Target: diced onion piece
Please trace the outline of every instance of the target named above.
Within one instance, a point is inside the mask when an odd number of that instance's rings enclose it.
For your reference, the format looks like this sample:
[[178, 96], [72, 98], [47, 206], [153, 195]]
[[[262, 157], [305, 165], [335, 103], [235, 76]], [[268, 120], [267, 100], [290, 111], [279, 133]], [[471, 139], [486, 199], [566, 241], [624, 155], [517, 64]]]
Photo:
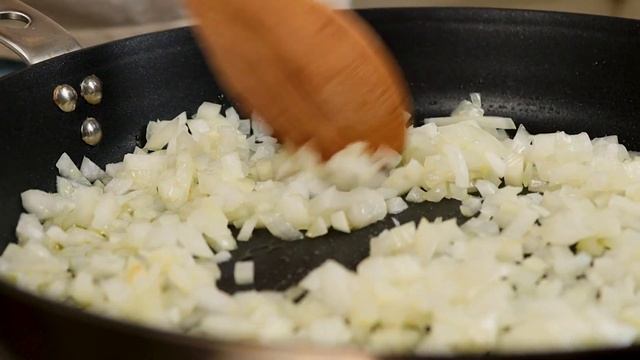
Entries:
[[237, 122], [240, 121], [240, 117], [238, 113], [235, 108], [231, 107], [230, 107], [225, 110], [225, 114], [226, 120], [233, 122]]
[[126, 179], [114, 178], [108, 182], [105, 186], [104, 191], [107, 193], [111, 193], [115, 195], [122, 195], [126, 193], [130, 190], [133, 185], [133, 181], [130, 179]]
[[228, 227], [228, 220], [222, 211], [218, 208], [212, 205], [204, 206], [193, 212], [186, 221], [196, 227], [199, 231], [205, 235], [207, 242], [217, 251], [236, 249], [237, 245]]
[[411, 188], [411, 189], [407, 194], [405, 198], [408, 202], [416, 203], [420, 203], [425, 201], [426, 199], [426, 192], [419, 187], [414, 187]]
[[105, 230], [116, 220], [120, 213], [120, 205], [117, 200], [116, 197], [110, 194], [106, 194], [100, 198], [96, 205], [91, 226], [92, 228], [100, 230]]
[[234, 268], [234, 280], [237, 285], [246, 285], [253, 284], [254, 280], [254, 261], [241, 261], [235, 263]]
[[247, 241], [250, 239], [255, 228], [257, 223], [257, 218], [253, 217], [244, 222], [237, 236], [237, 240], [240, 241]]
[[497, 129], [501, 129], [512, 130], [516, 128], [514, 121], [510, 118], [502, 117], [488, 116], [484, 116], [478, 120], [481, 126], [486, 128]]
[[68, 179], [79, 183], [85, 185], [90, 185], [90, 182], [85, 177], [78, 167], [76, 166], [67, 153], [63, 153], [57, 162], [56, 165], [60, 175]]
[[232, 256], [230, 252], [225, 250], [226, 251], [221, 251], [217, 253], [213, 256], [213, 260], [217, 263], [222, 263], [228, 261], [232, 258]]
[[328, 227], [325, 221], [322, 217], [319, 217], [313, 222], [307, 231], [305, 235], [310, 238], [312, 238], [322, 236], [328, 233]]
[[84, 177], [91, 182], [104, 178], [106, 176], [106, 172], [88, 158], [84, 157], [81, 165], [80, 170]]
[[413, 244], [415, 240], [416, 230], [415, 223], [409, 222], [394, 228], [390, 230], [386, 230], [371, 240], [370, 243], [371, 250], [370, 251], [371, 256], [376, 256], [393, 255], [402, 251]]
[[265, 214], [265, 215], [260, 216], [261, 221], [265, 226], [269, 232], [280, 239], [290, 241], [303, 239], [304, 235], [298, 230], [285, 220], [282, 216], [278, 215], [270, 214], [269, 215]]
[[455, 185], [461, 188], [465, 188], [469, 187], [469, 172], [464, 156], [460, 150], [460, 149], [452, 145], [446, 144], [443, 149], [446, 155], [448, 162], [448, 164], [454, 175], [455, 179]]
[[336, 230], [347, 233], [350, 233], [351, 231], [346, 215], [344, 211], [338, 211], [332, 214], [331, 215], [331, 226]]
[[386, 201], [387, 205], [387, 212], [390, 214], [398, 214], [402, 212], [408, 208], [408, 206], [406, 202], [400, 197], [395, 197]]
[[507, 165], [505, 173], [505, 183], [510, 186], [521, 186], [523, 183], [524, 159], [523, 156], [513, 154], [505, 160]]
[[75, 188], [79, 186], [79, 184], [75, 183], [72, 181], [60, 176], [56, 177], [56, 190], [58, 194], [63, 196], [66, 197], [71, 197], [75, 189]]
[[221, 105], [208, 102], [204, 102], [198, 109], [195, 118], [201, 119], [212, 120], [217, 119], [220, 115], [222, 109]]
[[65, 199], [56, 194], [51, 194], [38, 190], [27, 190], [21, 194], [22, 204], [26, 211], [36, 216], [41, 220], [49, 219], [69, 212], [75, 208], [75, 204], [70, 200]]
[[180, 224], [178, 231], [178, 242], [187, 250], [194, 256], [202, 258], [213, 258], [214, 255], [212, 250], [208, 245], [201, 232], [199, 231], [193, 226], [186, 224]]
[[496, 177], [500, 178], [504, 177], [507, 167], [505, 161], [496, 154], [492, 152], [486, 152], [485, 157], [489, 164], [491, 169]]
[[476, 197], [469, 197], [464, 200], [463, 200], [461, 205], [460, 208], [461, 213], [465, 216], [469, 217], [473, 216], [480, 210], [482, 203], [480, 199]]
[[346, 211], [347, 220], [350, 228], [354, 229], [361, 228], [375, 222], [383, 219], [387, 213], [387, 206], [383, 197], [378, 193], [369, 189], [356, 189], [349, 194], [351, 198], [350, 200], [351, 204]]
[[243, 134], [247, 136], [249, 136], [251, 132], [251, 121], [247, 119], [242, 119], [240, 120], [239, 121], [238, 130]]
[[493, 183], [489, 181], [485, 180], [478, 180], [474, 183], [476, 188], [479, 192], [481, 196], [481, 197], [486, 198], [494, 194], [498, 191], [498, 187]]
[[41, 242], [44, 238], [44, 229], [42, 225], [36, 216], [32, 214], [22, 213], [20, 216], [16, 229], [16, 235], [18, 239], [21, 244], [25, 243], [29, 241]]

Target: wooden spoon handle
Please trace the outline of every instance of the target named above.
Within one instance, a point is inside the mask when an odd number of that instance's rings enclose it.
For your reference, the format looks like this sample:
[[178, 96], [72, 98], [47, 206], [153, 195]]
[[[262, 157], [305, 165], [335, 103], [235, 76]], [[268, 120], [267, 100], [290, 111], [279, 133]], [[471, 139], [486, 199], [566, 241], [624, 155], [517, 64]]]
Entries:
[[406, 111], [410, 110], [409, 96], [399, 69], [380, 41], [358, 17], [348, 12], [337, 12], [310, 0], [185, 0], [192, 13], [200, 23], [197, 33], [206, 55], [216, 70], [218, 79], [231, 97], [243, 107], [257, 111], [284, 142], [298, 146], [308, 143], [317, 148], [325, 159], [353, 141], [366, 141], [373, 147], [386, 146], [399, 151], [403, 148], [406, 126]]

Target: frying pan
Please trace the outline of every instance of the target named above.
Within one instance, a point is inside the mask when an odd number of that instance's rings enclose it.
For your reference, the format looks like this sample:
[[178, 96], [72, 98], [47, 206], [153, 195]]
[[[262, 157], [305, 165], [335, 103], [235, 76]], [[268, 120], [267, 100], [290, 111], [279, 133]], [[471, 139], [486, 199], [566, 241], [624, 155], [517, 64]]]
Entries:
[[[542, 12], [480, 9], [415, 8], [407, 9], [361, 10], [360, 15], [371, 24], [395, 55], [408, 80], [415, 104], [415, 119], [448, 114], [469, 92], [480, 91], [488, 114], [513, 117], [533, 132], [564, 131], [573, 133], [586, 131], [592, 136], [619, 135], [621, 143], [634, 151], [640, 148], [640, 22], [613, 18]], [[184, 110], [192, 114], [203, 100], [231, 103], [221, 93], [188, 28], [155, 33], [81, 50], [65, 31], [22, 3], [0, 0], [0, 18], [27, 16], [32, 26], [19, 30], [0, 29], [0, 38], [33, 65], [0, 79], [0, 250], [15, 239], [14, 231], [21, 208], [19, 193], [29, 188], [55, 190], [55, 160], [65, 151], [77, 162], [85, 155], [102, 165], [117, 161], [143, 141], [146, 122], [160, 118], [171, 118]], [[23, 359], [113, 359], [124, 358], [151, 359], [201, 359], [234, 357], [250, 359], [327, 358], [361, 359], [369, 356], [350, 350], [324, 350], [307, 347], [269, 347], [253, 344], [225, 343], [149, 329], [128, 323], [110, 320], [30, 295], [6, 283], [0, 282], [0, 337], [5, 349]], [[233, 261], [251, 259], [256, 262], [256, 289], [285, 289], [330, 257], [352, 268], [367, 255], [369, 237], [392, 225], [390, 218], [349, 235], [333, 232], [319, 239], [284, 243], [259, 230], [251, 241], [241, 243], [231, 262], [223, 264], [219, 286], [230, 292], [244, 289], [232, 284]], [[95, 73], [104, 83], [103, 103], [94, 107], [79, 100], [76, 112], [62, 113], [51, 100], [53, 87], [65, 83], [77, 86], [84, 77]], [[459, 217], [455, 200], [413, 206], [396, 218], [403, 222], [423, 217]], [[519, 355], [528, 359], [594, 358], [603, 356], [632, 357], [640, 355], [640, 347], [575, 353]], [[105, 137], [99, 145], [92, 148], [81, 141], [79, 126], [88, 115], [101, 121]]]

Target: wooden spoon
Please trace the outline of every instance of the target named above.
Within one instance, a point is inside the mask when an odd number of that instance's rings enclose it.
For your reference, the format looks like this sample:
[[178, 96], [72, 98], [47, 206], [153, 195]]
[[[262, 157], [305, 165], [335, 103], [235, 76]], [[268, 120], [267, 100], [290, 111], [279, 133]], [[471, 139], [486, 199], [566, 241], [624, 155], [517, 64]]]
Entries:
[[310, 144], [326, 159], [352, 142], [366, 141], [375, 149], [383, 145], [400, 152], [403, 148], [410, 102], [408, 92], [399, 69], [376, 35], [354, 13], [336, 12], [311, 0], [186, 0], [189, 9], [199, 24], [197, 35], [210, 64], [214, 67], [217, 78], [230, 96], [243, 108], [254, 110], [273, 128], [275, 135], [286, 143], [296, 146]]

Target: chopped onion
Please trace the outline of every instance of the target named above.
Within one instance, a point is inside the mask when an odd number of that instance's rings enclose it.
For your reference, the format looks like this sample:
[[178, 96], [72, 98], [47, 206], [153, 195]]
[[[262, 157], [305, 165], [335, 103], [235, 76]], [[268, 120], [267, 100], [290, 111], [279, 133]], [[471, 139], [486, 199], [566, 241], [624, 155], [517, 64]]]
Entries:
[[254, 282], [254, 261], [242, 261], [240, 262], [236, 262], [234, 266], [234, 279], [236, 284], [241, 285], [248, 285]]
[[409, 202], [418, 203], [424, 202], [426, 199], [426, 192], [419, 187], [412, 187], [410, 191], [408, 192], [406, 196], [406, 200]]
[[351, 231], [346, 215], [344, 211], [339, 211], [332, 214], [331, 215], [331, 224], [333, 228], [339, 231], [347, 233], [350, 233]]
[[228, 251], [220, 251], [213, 256], [213, 260], [217, 263], [222, 263], [230, 260], [232, 257], [231, 253]]
[[447, 157], [449, 165], [454, 174], [455, 180], [455, 185], [461, 188], [465, 188], [469, 186], [469, 173], [467, 165], [464, 156], [461, 151], [457, 147], [450, 145], [444, 145], [444, 151]]
[[85, 185], [90, 185], [90, 183], [85, 177], [81, 171], [77, 167], [66, 153], [63, 153], [57, 162], [56, 166], [61, 176], [79, 183]]
[[[119, 163], [105, 165], [105, 172], [86, 157], [79, 169], [65, 153], [57, 161], [56, 194], [31, 189], [21, 194], [24, 211], [16, 227], [17, 244], [9, 244], [0, 258], [0, 277], [22, 288], [91, 311], [144, 324], [227, 340], [255, 341], [276, 345], [293, 340], [329, 346], [357, 346], [378, 354], [420, 354], [429, 355], [568, 350], [631, 345], [640, 338], [640, 299], [637, 295], [640, 246], [640, 159], [621, 144], [615, 135], [592, 140], [585, 134], [558, 133], [531, 135], [521, 124], [512, 140], [505, 130], [516, 128], [512, 119], [484, 115], [480, 94], [474, 93], [447, 117], [428, 119], [424, 126], [409, 128], [403, 155], [382, 151], [370, 154], [364, 144], [352, 144], [324, 165], [307, 147], [293, 153], [280, 145], [258, 118], [243, 121], [232, 107], [221, 114], [222, 106], [205, 102], [190, 120], [184, 112], [171, 120], [158, 120], [148, 124], [145, 148], [136, 148]], [[216, 286], [238, 241], [252, 241], [254, 230], [263, 228], [284, 241], [323, 236], [332, 228], [346, 234], [408, 209], [404, 200], [417, 203], [459, 199], [461, 217], [402, 223], [392, 216], [393, 228], [377, 233], [370, 227], [369, 255], [352, 270], [332, 259], [313, 270], [288, 292], [242, 290], [228, 295]], [[242, 261], [232, 266], [235, 283], [245, 286], [255, 283], [254, 262]], [[454, 201], [442, 205], [455, 210]]]
[[238, 232], [237, 239], [239, 241], [247, 241], [250, 239], [253, 232], [255, 228], [257, 223], [257, 219], [255, 217], [245, 221], [245, 222], [242, 226], [239, 233]]
[[88, 158], [84, 157], [81, 165], [80, 170], [84, 177], [91, 182], [102, 179], [106, 176], [106, 172]]
[[327, 234], [328, 232], [328, 226], [323, 218], [319, 217], [321, 218], [316, 219], [316, 221], [312, 223], [305, 235], [310, 238], [312, 238], [322, 236]]
[[390, 214], [398, 214], [402, 212], [408, 208], [408, 206], [401, 197], [395, 197], [386, 201], [387, 205], [387, 212]]

